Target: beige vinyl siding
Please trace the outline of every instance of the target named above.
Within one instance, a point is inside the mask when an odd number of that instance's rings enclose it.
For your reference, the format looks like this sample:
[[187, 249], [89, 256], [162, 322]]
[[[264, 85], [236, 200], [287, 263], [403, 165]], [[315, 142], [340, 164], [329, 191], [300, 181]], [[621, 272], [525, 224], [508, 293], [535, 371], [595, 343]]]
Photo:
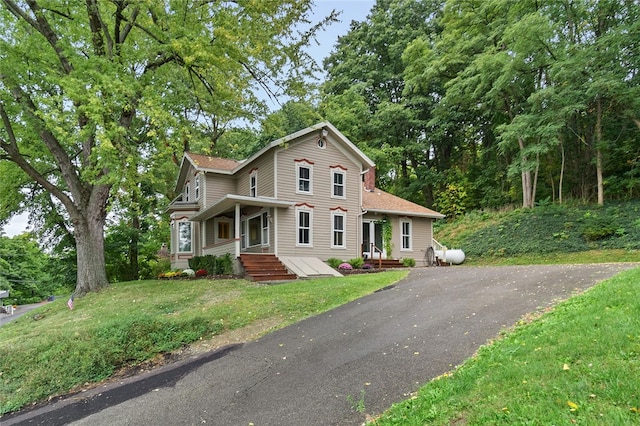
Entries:
[[269, 151], [259, 158], [242, 168], [236, 175], [236, 184], [235, 193], [244, 196], [250, 196], [250, 175], [253, 170], [257, 171], [257, 196], [264, 197], [274, 197], [274, 170], [273, 151]]
[[[432, 219], [417, 217], [408, 217], [404, 216], [400, 217], [392, 217], [392, 233], [393, 253], [387, 255], [387, 257], [398, 258], [414, 258], [417, 266], [424, 266], [424, 260], [427, 248], [432, 245]], [[411, 223], [411, 230], [412, 250], [402, 250], [402, 243], [401, 239], [402, 235], [401, 222], [408, 219]]]
[[[296, 206], [278, 211], [278, 244], [277, 251], [279, 256], [313, 256], [324, 260], [334, 257], [346, 260], [360, 256], [360, 231], [359, 227], [361, 179], [361, 167], [328, 139], [324, 149], [317, 148], [318, 135], [309, 135], [276, 150], [277, 184], [278, 198], [312, 206], [312, 243], [309, 247], [297, 246]], [[345, 224], [345, 248], [332, 248], [332, 210], [337, 208], [347, 210]], [[312, 163], [312, 195], [297, 193], [296, 160], [305, 160]], [[345, 167], [345, 198], [332, 198], [332, 177], [331, 168], [337, 166]]]
[[232, 194], [235, 193], [236, 187], [236, 180], [234, 176], [210, 173], [206, 173], [206, 181], [203, 188], [205, 191], [204, 196], [201, 195], [200, 206], [204, 207], [206, 202], [206, 207], [210, 206], [228, 194]]

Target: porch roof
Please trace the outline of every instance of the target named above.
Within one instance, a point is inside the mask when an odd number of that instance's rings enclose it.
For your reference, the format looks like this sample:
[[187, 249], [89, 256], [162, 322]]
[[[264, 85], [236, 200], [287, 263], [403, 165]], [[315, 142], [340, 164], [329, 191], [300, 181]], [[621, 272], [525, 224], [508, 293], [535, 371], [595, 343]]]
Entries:
[[388, 193], [375, 187], [372, 192], [363, 188], [363, 208], [368, 212], [406, 216], [423, 217], [437, 219], [443, 219], [445, 215], [425, 207]]
[[190, 219], [193, 221], [199, 221], [209, 219], [234, 208], [236, 203], [238, 203], [243, 206], [277, 207], [288, 208], [294, 205], [295, 203], [291, 201], [280, 200], [269, 197], [252, 197], [233, 194], [228, 194], [217, 202], [206, 209], [195, 215]]

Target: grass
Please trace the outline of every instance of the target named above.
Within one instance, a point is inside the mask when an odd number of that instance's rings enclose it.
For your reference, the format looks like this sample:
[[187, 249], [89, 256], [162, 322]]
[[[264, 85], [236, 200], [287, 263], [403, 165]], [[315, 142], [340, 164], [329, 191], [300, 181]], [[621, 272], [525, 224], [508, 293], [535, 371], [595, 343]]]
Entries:
[[278, 328], [341, 305], [384, 287], [404, 277], [408, 271], [389, 271], [381, 273], [300, 281], [275, 285], [262, 285], [242, 280], [159, 280], [117, 283], [99, 293], [92, 293], [76, 301], [74, 310], [70, 311], [62, 298], [47, 304], [0, 328], [0, 415], [59, 394], [63, 394], [86, 384], [99, 382], [110, 377], [120, 369], [140, 364], [192, 343], [260, 322], [266, 322]]
[[377, 426], [396, 425], [532, 425], [568, 424], [591, 425], [625, 425], [640, 424], [640, 299], [638, 295], [640, 267], [620, 274], [558, 305], [550, 311], [538, 317], [525, 319], [492, 344], [481, 347], [477, 354], [455, 370], [428, 383], [411, 399], [397, 404], [373, 422]]

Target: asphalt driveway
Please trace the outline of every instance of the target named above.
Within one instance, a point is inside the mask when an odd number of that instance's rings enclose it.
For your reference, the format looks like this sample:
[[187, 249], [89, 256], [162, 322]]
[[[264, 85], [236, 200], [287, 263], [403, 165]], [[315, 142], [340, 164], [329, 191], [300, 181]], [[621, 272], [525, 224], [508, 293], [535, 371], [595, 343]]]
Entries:
[[449, 267], [414, 269], [408, 277], [394, 286], [333, 310], [272, 333], [256, 341], [234, 346], [59, 401], [39, 409], [0, 419], [2, 426], [18, 424], [63, 425], [230, 425], [353, 425], [363, 423], [365, 413], [375, 415], [387, 409], [392, 403], [405, 399], [422, 384], [460, 364], [482, 345], [526, 314], [548, 306], [636, 264], [600, 264], [593, 265], [516, 266], [508, 267]]

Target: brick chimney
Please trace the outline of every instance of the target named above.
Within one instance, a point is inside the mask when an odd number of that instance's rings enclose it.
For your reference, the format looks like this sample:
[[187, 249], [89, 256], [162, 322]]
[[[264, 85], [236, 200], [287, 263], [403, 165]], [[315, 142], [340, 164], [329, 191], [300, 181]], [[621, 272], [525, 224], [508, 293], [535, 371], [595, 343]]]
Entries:
[[369, 168], [364, 174], [364, 189], [370, 192], [374, 191], [375, 187], [375, 172], [376, 170], [374, 165], [373, 167]]

